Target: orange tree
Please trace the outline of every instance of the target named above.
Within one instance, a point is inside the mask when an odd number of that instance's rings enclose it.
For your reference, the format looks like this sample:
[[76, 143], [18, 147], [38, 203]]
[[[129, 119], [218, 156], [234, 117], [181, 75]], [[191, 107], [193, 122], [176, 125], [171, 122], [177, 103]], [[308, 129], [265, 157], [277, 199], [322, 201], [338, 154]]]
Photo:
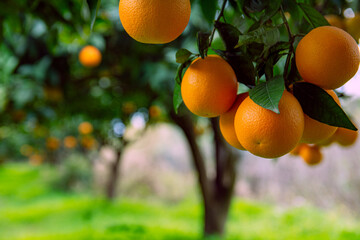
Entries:
[[[103, 1], [89, 0], [82, 3], [75, 1], [22, 1], [1, 3], [0, 17], [3, 21], [1, 25], [2, 75], [2, 119], [3, 125], [21, 125], [26, 137], [31, 120], [63, 132], [67, 121], [78, 115], [80, 120], [70, 128], [76, 129], [78, 124], [85, 120], [91, 122], [100, 142], [112, 141], [118, 148], [118, 158], [113, 167], [110, 189], [114, 189], [122, 148], [128, 144], [121, 131], [131, 120], [134, 111], [147, 119], [147, 109], [151, 108], [152, 115], [157, 117], [158, 111], [152, 105], [157, 104], [164, 107], [166, 120], [174, 122], [182, 129], [190, 147], [204, 205], [204, 235], [223, 235], [236, 179], [236, 166], [239, 152], [226, 143], [225, 139], [233, 146], [267, 158], [279, 157], [294, 149], [296, 145], [304, 140], [302, 134], [307, 127], [306, 118], [340, 129], [357, 130], [327, 90], [340, 86], [350, 79], [357, 69], [359, 61], [359, 53], [355, 42], [346, 32], [331, 28], [323, 15], [343, 13], [343, 9], [360, 7], [354, 2], [340, 1], [314, 1], [277, 0], [273, 1], [231, 0], [192, 1], [193, 19], [180, 37], [167, 45], [149, 45], [153, 43], [168, 43], [180, 35], [190, 17], [189, 1], [184, 0], [171, 3], [164, 10], [163, 0], [154, 1], [155, 5], [147, 6], [145, 1], [121, 0], [117, 9], [118, 1]], [[195, 115], [213, 117], [209, 120], [214, 134], [215, 174], [209, 174], [208, 167], [197, 143], [194, 122], [199, 118]], [[103, 57], [87, 62], [92, 53], [84, 54], [79, 58], [84, 67], [78, 62], [78, 54], [85, 45], [96, 45]], [[170, 76], [174, 70], [174, 60], [163, 60], [177, 48], [176, 61], [180, 65], [173, 81]], [[323, 85], [325, 71], [330, 73], [331, 85]], [[127, 35], [120, 26], [120, 20], [130, 36], [146, 45], [138, 43]], [[16, 123], [21, 116], [21, 110], [27, 113], [26, 119]], [[306, 142], [316, 144], [329, 136], [325, 134], [323, 138]], [[219, 128], [218, 115], [226, 121]], [[12, 112], [16, 112], [14, 119], [10, 118]], [[103, 62], [97, 67], [100, 58]], [[120, 18], [114, 12], [120, 12]]]

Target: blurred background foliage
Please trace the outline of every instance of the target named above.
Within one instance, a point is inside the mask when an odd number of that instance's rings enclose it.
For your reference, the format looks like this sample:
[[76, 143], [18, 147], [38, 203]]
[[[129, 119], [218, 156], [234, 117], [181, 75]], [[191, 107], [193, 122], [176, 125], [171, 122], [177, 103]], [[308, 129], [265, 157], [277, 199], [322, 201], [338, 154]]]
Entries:
[[[197, 239], [200, 235], [200, 207], [196, 198], [195, 178], [189, 162], [190, 154], [178, 129], [173, 127], [172, 117], [173, 112], [172, 95], [176, 70], [175, 54], [178, 49], [185, 47], [196, 54], [196, 35], [198, 31], [211, 32], [219, 1], [192, 0], [192, 14], [189, 26], [177, 41], [163, 45], [147, 45], [135, 42], [123, 31], [118, 14], [118, 0], [103, 0], [92, 28], [97, 1], [75, 0], [17, 0], [1, 0], [0, 5], [0, 165], [0, 239]], [[309, 169], [289, 157], [279, 160], [278, 164], [244, 154], [235, 193], [243, 198], [272, 202], [271, 206], [237, 199], [231, 210], [228, 239], [359, 239], [359, 226], [354, 209], [360, 211], [359, 199], [360, 179], [358, 146], [341, 152], [336, 145], [325, 152], [327, 162], [317, 169]], [[353, 17], [360, 9], [360, 2], [353, 0], [310, 0], [311, 4], [324, 15], [335, 14], [342, 19]], [[193, 117], [195, 135], [210, 167], [213, 133], [208, 120]], [[244, 17], [239, 11], [237, 2], [256, 3], [262, 1], [239, 1], [231, 0], [225, 12], [226, 19], [245, 31], [257, 20]], [[78, 61], [78, 53], [86, 44], [95, 46], [102, 52], [102, 64], [95, 68], [85, 68]], [[294, 8], [294, 0], [285, 0], [284, 5], [291, 28], [296, 32], [307, 32], [305, 21]], [[358, 99], [344, 99], [345, 107], [357, 121], [360, 116]], [[119, 186], [111, 185], [107, 179], [113, 180], [111, 170], [120, 168], [119, 156], [123, 156]], [[111, 205], [101, 198], [104, 194], [113, 197], [117, 194], [123, 199]], [[212, 48], [225, 49], [224, 44], [216, 34]], [[283, 59], [274, 67], [274, 72], [281, 72], [285, 64]], [[80, 124], [90, 123], [91, 131], [81, 130]], [[279, 39], [287, 39], [286, 30], [279, 31]], [[307, 204], [332, 210], [325, 213]], [[284, 209], [278, 206], [292, 206]], [[160, 220], [155, 225], [153, 219]], [[182, 106], [181, 113], [186, 111]]]

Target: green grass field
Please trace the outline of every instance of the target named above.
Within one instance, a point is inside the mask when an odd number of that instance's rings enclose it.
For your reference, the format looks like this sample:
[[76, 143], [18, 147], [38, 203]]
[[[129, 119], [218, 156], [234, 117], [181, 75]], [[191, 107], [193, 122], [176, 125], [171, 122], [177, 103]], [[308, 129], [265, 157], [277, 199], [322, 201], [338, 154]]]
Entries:
[[[131, 239], [129, 240], [201, 239], [201, 205], [195, 201], [189, 200], [174, 204], [164, 202], [160, 200], [156, 201], [124, 198], [112, 203], [99, 198], [95, 198], [88, 194], [71, 194], [55, 192], [46, 181], [44, 175], [51, 175], [51, 171], [44, 167], [37, 168], [22, 164], [13, 164], [0, 167], [0, 240], [18, 240], [22, 239], [33, 240], [116, 240]], [[324, 212], [311, 207], [305, 207], [286, 209], [261, 203], [236, 199], [233, 203], [229, 219], [227, 239], [255, 240], [259, 239], [289, 239], [293, 240], [322, 239], [337, 239], [356, 240], [360, 239], [360, 223], [331, 212]]]

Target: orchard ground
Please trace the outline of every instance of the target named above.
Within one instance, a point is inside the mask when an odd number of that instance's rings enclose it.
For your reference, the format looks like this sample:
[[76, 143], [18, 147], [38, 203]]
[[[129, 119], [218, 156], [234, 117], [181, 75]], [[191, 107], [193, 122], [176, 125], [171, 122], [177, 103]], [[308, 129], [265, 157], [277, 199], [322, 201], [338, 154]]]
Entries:
[[[174, 202], [155, 200], [150, 198], [140, 199], [123, 198], [112, 203], [106, 201], [100, 198], [94, 198], [87, 194], [57, 192], [53, 190], [44, 177], [48, 174], [54, 174], [54, 170], [45, 166], [35, 167], [24, 164], [4, 164], [0, 169], [0, 224], [1, 240], [11, 239], [15, 240], [66, 239], [70, 240], [111, 239], [199, 239], [201, 235], [201, 225], [199, 220], [201, 216], [201, 206], [193, 195], [188, 196], [180, 202]], [[304, 206], [287, 208], [236, 198], [233, 202], [230, 213], [227, 239], [279, 239], [339, 239], [354, 240], [360, 238], [360, 222], [334, 211], [322, 211], [308, 205]]]

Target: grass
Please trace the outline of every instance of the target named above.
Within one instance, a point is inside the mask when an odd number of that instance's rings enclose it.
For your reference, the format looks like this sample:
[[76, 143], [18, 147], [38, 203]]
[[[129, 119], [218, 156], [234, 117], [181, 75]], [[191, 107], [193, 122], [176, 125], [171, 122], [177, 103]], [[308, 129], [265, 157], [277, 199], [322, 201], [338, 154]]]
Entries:
[[[85, 194], [69, 194], [53, 191], [45, 179], [49, 178], [52, 170], [45, 167], [36, 168], [21, 164], [11, 164], [0, 167], [0, 240], [101, 240], [123, 240], [127, 239], [136, 240], [182, 240], [201, 239], [201, 205], [191, 200], [175, 204], [167, 203], [160, 200], [155, 201], [123, 198], [113, 203]], [[244, 240], [277, 239], [305, 240], [316, 239], [337, 239], [356, 240], [360, 239], [360, 224], [354, 220], [348, 219], [331, 212], [324, 212], [308, 206], [296, 208], [286, 209], [266, 204], [237, 199], [233, 203], [229, 217], [227, 240], [239, 239]]]

